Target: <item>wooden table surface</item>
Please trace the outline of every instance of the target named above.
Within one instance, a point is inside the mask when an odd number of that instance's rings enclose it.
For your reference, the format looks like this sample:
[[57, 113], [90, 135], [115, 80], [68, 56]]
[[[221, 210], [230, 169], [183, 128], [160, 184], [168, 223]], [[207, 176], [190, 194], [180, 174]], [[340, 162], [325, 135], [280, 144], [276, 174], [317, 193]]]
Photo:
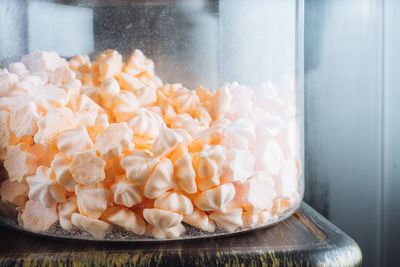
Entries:
[[100, 242], [53, 239], [16, 231], [0, 225], [0, 266], [30, 265], [53, 266], [71, 265], [84, 266], [97, 266], [101, 265], [112, 266], [142, 265], [147, 266], [238, 266], [259, 266], [263, 265], [276, 266], [321, 266], [360, 266], [362, 261], [361, 251], [357, 244], [348, 236], [303, 202], [300, 209], [285, 221], [271, 227], [225, 237], [177, 241], [123, 243], [119, 242]]

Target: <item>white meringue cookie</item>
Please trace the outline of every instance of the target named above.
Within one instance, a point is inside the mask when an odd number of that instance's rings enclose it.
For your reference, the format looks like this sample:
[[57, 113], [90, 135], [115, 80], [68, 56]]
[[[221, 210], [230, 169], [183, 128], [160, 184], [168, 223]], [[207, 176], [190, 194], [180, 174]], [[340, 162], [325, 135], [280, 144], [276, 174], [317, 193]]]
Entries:
[[55, 70], [52, 74], [51, 77], [51, 83], [59, 85], [62, 84], [66, 84], [74, 82], [76, 79], [76, 74], [67, 66], [63, 66], [56, 69]]
[[72, 214], [78, 212], [77, 198], [76, 196], [72, 196], [63, 202], [59, 203], [58, 206], [59, 220], [61, 227], [68, 231], [73, 231], [74, 227], [71, 221], [71, 218]]
[[143, 212], [143, 216], [146, 221], [153, 226], [160, 229], [164, 231], [168, 231], [171, 228], [175, 227], [180, 224], [183, 218], [183, 216], [182, 215], [171, 211], [154, 208], [150, 209], [144, 209]]
[[103, 239], [108, 230], [109, 230], [110, 226], [109, 224], [103, 221], [85, 216], [78, 213], [73, 213], [71, 216], [71, 223], [79, 229], [85, 232], [89, 232], [96, 239]]
[[57, 140], [55, 140], [57, 135], [65, 130], [75, 128], [77, 124], [72, 112], [66, 108], [58, 109], [60, 108], [56, 108], [48, 111], [46, 115], [37, 122], [38, 130], [34, 138], [35, 143], [43, 145], [46, 148], [53, 144]]
[[16, 74], [19, 80], [21, 80], [25, 77], [30, 74], [30, 73], [27, 67], [24, 63], [20, 62], [14, 62], [16, 63], [11, 63], [8, 68], [10, 73]]
[[102, 218], [109, 222], [113, 224], [121, 227], [128, 231], [132, 232], [138, 235], [143, 235], [145, 232], [145, 223], [142, 217], [127, 208], [116, 206], [106, 210]]
[[15, 134], [18, 139], [21, 139], [24, 135], [33, 136], [38, 128], [36, 124], [40, 117], [38, 113], [37, 107], [32, 100], [31, 102], [27, 97], [17, 96], [9, 98], [2, 98], [3, 102], [6, 107], [5, 109], [10, 111], [10, 122], [9, 120], [10, 130]]
[[195, 111], [194, 114], [194, 116], [199, 122], [208, 127], [212, 122], [212, 119], [206, 108], [202, 106], [198, 106]]
[[175, 189], [176, 187], [175, 181], [173, 179], [174, 171], [172, 162], [168, 158], [164, 158], [156, 165], [152, 173], [146, 182], [144, 188], [144, 196], [151, 199], [156, 198], [160, 196], [165, 192], [171, 189]]
[[289, 160], [285, 160], [282, 169], [277, 177], [274, 178], [275, 182], [275, 191], [278, 197], [284, 199], [289, 199], [294, 195], [298, 194], [299, 188], [298, 184], [299, 182], [299, 178], [301, 170], [300, 169], [300, 161], [297, 159], [293, 159]]
[[130, 91], [134, 93], [139, 89], [144, 87], [145, 86], [143, 82], [139, 81], [141, 80], [136, 77], [125, 73], [120, 73], [117, 78], [121, 89]]
[[223, 175], [223, 179], [224, 181], [244, 183], [249, 177], [253, 175], [254, 169], [254, 164], [255, 160], [254, 156], [250, 153], [248, 149], [236, 149], [234, 148], [227, 151], [227, 157], [224, 163], [225, 172]]
[[152, 233], [153, 237], [160, 239], [175, 238], [176, 238], [182, 235], [186, 232], [186, 228], [181, 224], [178, 224], [177, 226], [167, 229], [169, 230], [164, 231], [159, 228], [153, 227]]
[[35, 233], [44, 232], [50, 230], [53, 225], [58, 221], [57, 206], [55, 205], [49, 208], [47, 208], [39, 202], [32, 200], [28, 200], [23, 208], [19, 218], [24, 229]]
[[212, 187], [220, 184], [220, 177], [223, 172], [223, 166], [225, 159], [225, 154], [221, 145], [214, 146], [210, 146], [206, 144], [203, 148], [201, 152], [195, 154], [193, 161], [193, 165], [196, 171], [197, 177], [197, 184], [200, 190], [204, 191]]
[[144, 86], [133, 91], [135, 94], [141, 106], [149, 106], [154, 104], [157, 100], [156, 90], [157, 89], [146, 86]]
[[230, 94], [232, 95], [231, 106], [230, 110], [227, 112], [226, 117], [234, 121], [238, 119], [243, 118], [247, 119], [251, 114], [253, 109], [252, 98], [253, 93], [251, 89], [247, 87], [239, 85], [237, 82], [230, 84], [225, 84], [229, 89]]
[[133, 150], [127, 157], [123, 158], [120, 162], [121, 167], [125, 170], [127, 178], [130, 180], [133, 180], [142, 185], [147, 179], [150, 175], [155, 164], [157, 164], [159, 160], [153, 158], [145, 152], [138, 150]]
[[209, 219], [206, 213], [200, 210], [196, 209], [194, 209], [192, 214], [186, 215], [185, 214], [182, 221], [186, 223], [201, 229], [208, 232], [214, 232], [215, 230], [215, 226], [212, 220], [209, 220]]
[[192, 136], [208, 128], [205, 124], [200, 123], [197, 119], [193, 119], [190, 115], [186, 113], [182, 113], [174, 117], [171, 122], [170, 127], [173, 129], [183, 129], [187, 131]]
[[233, 148], [242, 149], [246, 149], [256, 140], [255, 127], [254, 123], [241, 119], [239, 119], [224, 129], [224, 138], [223, 143], [226, 147]]
[[134, 131], [135, 135], [137, 135], [154, 139], [159, 135], [161, 125], [163, 122], [162, 118], [157, 114], [145, 108], [140, 108], [135, 111], [134, 115], [127, 124]]
[[146, 87], [151, 88], [149, 89], [155, 90], [163, 85], [163, 84], [162, 80], [158, 77], [154, 75], [150, 75], [149, 73], [145, 72], [139, 74], [135, 77], [138, 77], [140, 81], [144, 83]]
[[66, 156], [62, 153], [59, 153], [54, 156], [54, 158], [51, 163], [51, 169], [54, 171], [57, 183], [64, 186], [69, 192], [74, 192], [75, 190], [75, 185], [76, 183], [69, 169], [71, 163]]
[[84, 94], [82, 94], [77, 98], [73, 101], [71, 101], [71, 107], [74, 112], [75, 112], [75, 116], [77, 117], [78, 121], [86, 126], [93, 126], [98, 115], [103, 112], [103, 109], [95, 102], [88, 96]]
[[36, 72], [41, 71], [52, 72], [56, 69], [63, 66], [67, 66], [67, 61], [59, 56], [56, 52], [36, 51], [33, 52], [22, 57], [21, 61], [26, 65], [31, 72]]
[[52, 178], [52, 169], [42, 166], [40, 166], [36, 171], [35, 175], [27, 177], [26, 181], [29, 186], [29, 198], [33, 200], [41, 202], [47, 208], [51, 207], [56, 204], [65, 200], [66, 196], [66, 191], [63, 186], [56, 183]]
[[38, 161], [37, 157], [30, 153], [29, 150], [30, 148], [28, 144], [24, 143], [21, 143], [15, 146], [7, 146], [7, 155], [4, 161], [4, 166], [8, 173], [9, 179], [12, 181], [24, 182], [24, 178], [35, 173], [37, 166], [37, 161]]
[[84, 72], [82, 71], [89, 72], [91, 69], [92, 65], [90, 59], [88, 55], [81, 55], [79, 54], [70, 59], [69, 63], [69, 67], [70, 69], [75, 71], [79, 71]]
[[72, 82], [67, 84], [63, 84], [58, 87], [61, 88], [69, 98], [70, 99], [76, 98], [79, 96], [82, 84], [79, 80], [75, 80]]
[[231, 106], [232, 96], [227, 85], [224, 85], [224, 86], [217, 90], [215, 95], [210, 101], [210, 108], [209, 112], [213, 119], [216, 120], [224, 118], [229, 111], [231, 110]]
[[110, 159], [113, 157], [121, 156], [122, 152], [131, 150], [134, 148], [134, 144], [131, 141], [133, 137], [133, 131], [129, 128], [125, 122], [120, 123], [113, 123], [108, 126], [105, 130], [96, 136], [95, 148], [101, 153], [102, 157], [106, 159]]
[[77, 129], [73, 129], [65, 131], [58, 136], [56, 140], [57, 147], [60, 151], [64, 153], [70, 158], [77, 152], [93, 148], [94, 145], [86, 129], [82, 124]]
[[138, 203], [142, 202], [142, 188], [140, 185], [130, 181], [123, 177], [121, 177], [116, 180], [112, 186], [111, 184], [110, 190], [113, 194], [114, 201], [116, 204], [124, 206], [129, 208], [133, 206]]
[[119, 122], [128, 121], [135, 113], [139, 107], [139, 103], [134, 93], [131, 92], [126, 90], [121, 90], [118, 94], [114, 96], [113, 101], [113, 109], [112, 111], [113, 115], [117, 122]]
[[76, 185], [75, 190], [79, 212], [83, 215], [93, 218], [99, 218], [106, 209], [110, 192], [101, 186], [91, 187], [87, 187], [80, 185]]
[[232, 232], [239, 228], [243, 226], [242, 213], [242, 209], [238, 208], [237, 209], [233, 209], [228, 211], [224, 213], [218, 212], [212, 212], [209, 216], [218, 226], [219, 227], [228, 232]]
[[263, 171], [272, 176], [279, 174], [284, 162], [284, 157], [282, 151], [278, 142], [274, 139], [270, 139], [263, 142], [257, 145], [255, 157], [256, 159], [254, 167], [256, 171], [258, 170]]
[[196, 88], [196, 92], [199, 98], [201, 103], [203, 103], [211, 100], [215, 95], [216, 91], [214, 90], [210, 90], [202, 86], [200, 86]]
[[267, 211], [271, 209], [273, 204], [273, 200], [276, 196], [274, 189], [274, 180], [265, 173], [261, 172], [256, 172], [253, 176], [242, 184], [236, 184], [236, 198], [238, 202], [242, 204], [245, 209], [256, 212], [267, 209]]
[[167, 153], [174, 149], [177, 145], [181, 144], [188, 143], [193, 140], [192, 139], [192, 138], [185, 130], [181, 129], [171, 129], [167, 128], [165, 124], [162, 124], [161, 127], [159, 136], [156, 139], [153, 144], [152, 149], [154, 155], [157, 156], [161, 155], [163, 153]]
[[228, 211], [226, 210], [228, 203], [234, 199], [236, 193], [234, 185], [230, 183], [222, 185], [203, 192], [194, 198], [194, 203], [197, 208], [204, 211], [219, 211], [223, 213]]
[[0, 97], [3, 97], [8, 96], [8, 95], [14, 86], [18, 81], [18, 76], [15, 74], [6, 72], [4, 73], [0, 73]]
[[188, 215], [192, 214], [193, 212], [193, 205], [190, 199], [188, 198], [184, 195], [180, 193], [174, 192], [167, 192], [165, 193], [155, 200], [154, 205], [155, 208], [163, 209], [173, 211], [181, 214]]
[[99, 157], [94, 149], [91, 149], [80, 152], [74, 154], [72, 162], [70, 166], [70, 171], [74, 179], [78, 183], [83, 184], [87, 186], [93, 186], [97, 183], [103, 181], [105, 178], [105, 173], [104, 169], [106, 165], [106, 163], [103, 159]]
[[205, 145], [218, 145], [220, 144], [223, 137], [223, 129], [220, 127], [212, 127], [210, 128], [202, 131], [198, 133], [193, 136], [193, 140], [188, 146], [190, 151], [195, 152], [201, 151]]
[[128, 73], [130, 75], [135, 76], [143, 72], [146, 72], [151, 75], [154, 75], [154, 65], [153, 61], [147, 58], [140, 50], [136, 49], [135, 49], [133, 53], [130, 56], [124, 67], [124, 72]]
[[196, 192], [197, 188], [195, 178], [196, 174], [194, 170], [192, 165], [192, 161], [191, 157], [188, 152], [187, 147], [183, 146], [177, 149], [172, 155], [171, 160], [173, 163], [175, 171], [174, 174], [177, 183], [186, 193], [192, 194]]
[[104, 51], [98, 55], [96, 59], [96, 63], [98, 66], [99, 76], [98, 78], [100, 82], [102, 82], [106, 80], [106, 79], [114, 76], [121, 72], [123, 66], [122, 57], [117, 51], [108, 49]]
[[116, 79], [112, 78], [107, 78], [101, 85], [99, 89], [100, 96], [102, 100], [102, 104], [106, 109], [112, 108], [113, 104], [113, 100], [114, 96], [118, 95], [120, 91], [120, 88], [118, 83]]
[[185, 113], [189, 114], [189, 115], [193, 116], [197, 106], [199, 105], [200, 101], [195, 91], [189, 90], [185, 88], [185, 90], [182, 90], [176, 91], [171, 94], [172, 102], [173, 107], [177, 110], [178, 114]]
[[290, 119], [289, 119], [285, 126], [282, 128], [276, 136], [276, 139], [280, 145], [281, 148], [285, 159], [290, 159], [294, 157], [299, 157], [300, 155], [300, 132], [295, 118], [294, 117]]
[[48, 85], [43, 86], [31, 91], [30, 94], [33, 98], [39, 107], [40, 107], [46, 110], [49, 110], [53, 108], [63, 108], [69, 103], [70, 99], [66, 92], [61, 88], [57, 87], [53, 85], [50, 84]]
[[0, 201], [6, 202], [11, 204], [17, 207], [23, 206], [26, 202], [28, 199], [28, 193], [29, 189], [27, 185], [24, 183], [17, 182], [17, 181], [13, 182], [9, 179], [3, 181], [0, 188]]

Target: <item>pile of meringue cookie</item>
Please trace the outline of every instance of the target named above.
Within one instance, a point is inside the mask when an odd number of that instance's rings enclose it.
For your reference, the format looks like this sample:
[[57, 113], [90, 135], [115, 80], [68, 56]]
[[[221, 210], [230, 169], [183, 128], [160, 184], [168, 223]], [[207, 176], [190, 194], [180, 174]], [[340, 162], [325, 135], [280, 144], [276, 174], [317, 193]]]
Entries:
[[283, 212], [297, 207], [301, 199], [299, 184], [300, 169], [299, 152], [299, 130], [296, 120], [295, 90], [290, 80], [285, 79], [277, 86], [267, 82], [254, 90], [236, 83], [226, 84], [217, 90], [209, 90], [201, 86], [192, 91], [179, 84], [164, 84], [155, 74], [153, 62], [136, 49], [125, 64], [121, 55], [116, 50], [105, 50], [92, 63], [88, 56], [77, 55], [68, 61], [53, 52], [36, 51], [22, 57], [21, 62], [10, 64], [8, 69], [0, 69], [0, 157], [7, 174], [0, 177], [0, 208], [4, 214], [17, 216], [19, 224], [28, 231], [46, 233], [57, 225], [70, 232], [87, 232], [97, 239], [102, 239], [113, 229], [159, 238], [175, 238], [184, 234], [188, 224], [209, 233], [218, 230], [229, 232], [257, 227], [275, 222]]

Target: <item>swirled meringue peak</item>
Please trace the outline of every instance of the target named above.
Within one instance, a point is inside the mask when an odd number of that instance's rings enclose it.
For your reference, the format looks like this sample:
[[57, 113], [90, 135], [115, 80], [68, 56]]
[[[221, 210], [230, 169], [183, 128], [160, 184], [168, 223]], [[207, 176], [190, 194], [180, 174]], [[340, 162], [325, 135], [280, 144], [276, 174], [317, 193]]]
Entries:
[[60, 151], [64, 153], [70, 158], [77, 152], [93, 148], [94, 145], [86, 129], [82, 124], [76, 129], [68, 130], [59, 135], [56, 140], [57, 147]]
[[195, 178], [196, 174], [193, 168], [192, 164], [192, 160], [190, 155], [188, 152], [187, 147], [181, 146], [172, 154], [171, 160], [173, 163], [175, 172], [174, 173], [177, 183], [181, 189], [190, 194], [196, 193], [197, 189]]
[[156, 113], [145, 108], [138, 108], [135, 112], [132, 118], [128, 121], [128, 126], [134, 131], [135, 135], [146, 137], [153, 139], [157, 138], [159, 134], [161, 125], [163, 124], [163, 119]]
[[185, 130], [181, 129], [170, 129], [164, 124], [162, 124], [161, 127], [159, 136], [156, 139], [153, 144], [152, 149], [154, 155], [157, 156], [161, 155], [163, 153], [167, 153], [174, 149], [177, 145], [182, 144], [188, 143], [193, 140], [192, 139], [192, 138]]
[[151, 199], [156, 198], [160, 196], [165, 192], [171, 189], [176, 189], [176, 184], [173, 178], [174, 172], [173, 164], [168, 158], [164, 158], [156, 165], [152, 173], [148, 179], [144, 187], [144, 196]]
[[153, 226], [160, 229], [164, 231], [167, 231], [172, 228], [175, 227], [180, 224], [183, 218], [181, 214], [166, 210], [154, 208], [150, 209], [144, 209], [143, 212], [144, 219]]
[[190, 199], [184, 195], [180, 193], [174, 192], [167, 192], [165, 193], [155, 200], [154, 205], [155, 208], [163, 209], [173, 211], [182, 214], [189, 215], [193, 213], [193, 205]]
[[110, 192], [103, 187], [105, 186], [100, 185], [93, 187], [88, 187], [81, 185], [76, 185], [75, 190], [77, 198], [78, 209], [81, 214], [94, 218], [99, 218], [105, 210], [106, 210]]
[[203, 192], [194, 198], [194, 203], [197, 208], [204, 211], [218, 211], [223, 213], [227, 211], [227, 205], [234, 199], [236, 192], [234, 185], [232, 183], [228, 183]]
[[111, 185], [110, 189], [113, 194], [114, 201], [116, 204], [124, 206], [129, 208], [142, 201], [142, 190], [143, 192], [142, 187], [138, 184], [128, 180], [124, 177], [123, 176], [118, 178], [117, 178], [115, 184]]
[[147, 153], [140, 150], [134, 150], [129, 153], [129, 155], [124, 158], [120, 161], [120, 164], [125, 171], [128, 179], [135, 181], [140, 184], [144, 184], [147, 179], [150, 175], [154, 167], [160, 160], [153, 158]]
[[128, 231], [132, 232], [138, 235], [143, 235], [145, 232], [145, 223], [142, 217], [127, 208], [115, 206], [106, 210], [101, 218], [113, 224], [121, 227]]

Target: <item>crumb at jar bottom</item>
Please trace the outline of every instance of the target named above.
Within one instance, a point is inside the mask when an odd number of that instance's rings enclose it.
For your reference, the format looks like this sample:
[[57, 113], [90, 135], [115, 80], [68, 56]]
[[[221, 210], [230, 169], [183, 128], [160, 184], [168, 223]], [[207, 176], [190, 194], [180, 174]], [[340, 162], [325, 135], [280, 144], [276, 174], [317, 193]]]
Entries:
[[302, 196], [300, 149], [300, 132], [297, 120], [296, 93], [293, 83], [288, 77], [278, 84], [264, 83], [254, 89], [233, 82], [214, 91], [200, 86], [192, 91], [179, 84], [164, 84], [154, 71], [154, 63], [137, 49], [124, 63], [122, 56], [115, 50], [107, 50], [100, 53], [93, 62], [87, 56], [77, 55], [68, 61], [54, 52], [37, 51], [22, 57], [21, 62], [12, 63], [7, 69], [0, 69], [0, 157], [4, 169], [0, 176], [0, 220], [9, 225], [29, 231], [50, 236], [84, 239], [112, 240], [116, 241], [194, 238], [238, 232], [274, 224], [290, 215], [300, 204]]

